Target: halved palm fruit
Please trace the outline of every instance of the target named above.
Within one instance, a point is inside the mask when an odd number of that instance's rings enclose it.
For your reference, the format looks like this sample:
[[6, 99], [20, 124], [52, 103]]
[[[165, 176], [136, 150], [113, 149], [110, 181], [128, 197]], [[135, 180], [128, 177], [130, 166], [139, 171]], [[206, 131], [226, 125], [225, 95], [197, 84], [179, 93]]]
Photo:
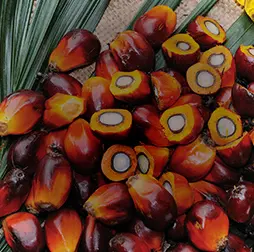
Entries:
[[220, 89], [222, 81], [220, 73], [216, 69], [211, 66], [207, 64], [201, 63], [196, 63], [189, 68], [187, 72], [187, 81], [192, 91], [200, 95], [210, 95], [215, 93]]
[[221, 74], [222, 82], [221, 86], [224, 87], [231, 87], [235, 84], [236, 76], [236, 68], [235, 61], [232, 54], [229, 49], [224, 46], [217, 46], [210, 49], [203, 53], [200, 59], [200, 62], [203, 63], [208, 64], [213, 67], [217, 69]]

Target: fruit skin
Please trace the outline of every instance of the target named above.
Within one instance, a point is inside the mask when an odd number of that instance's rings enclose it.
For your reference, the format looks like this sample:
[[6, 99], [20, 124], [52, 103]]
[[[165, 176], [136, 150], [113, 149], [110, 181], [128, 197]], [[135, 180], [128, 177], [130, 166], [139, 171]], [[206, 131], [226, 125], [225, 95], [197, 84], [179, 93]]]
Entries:
[[225, 247], [225, 252], [251, 252], [251, 249], [246, 246], [244, 240], [243, 240], [239, 237], [238, 236], [233, 234], [234, 233], [229, 233], [228, 238], [228, 243], [226, 249]]
[[38, 158], [36, 157], [36, 153], [41, 144], [41, 141], [46, 133], [42, 131], [34, 131], [20, 138], [14, 143], [11, 146], [9, 150], [7, 159], [9, 168], [18, 168], [23, 170], [27, 173], [31, 175], [35, 173], [36, 169], [36, 165], [38, 162]]
[[215, 203], [211, 201], [206, 200], [196, 203], [187, 215], [186, 220], [186, 226], [190, 240], [197, 248], [203, 251], [219, 251], [227, 246], [227, 237], [229, 230], [229, 220], [227, 216], [221, 207], [220, 207]]
[[169, 252], [197, 252], [197, 250], [193, 247], [191, 245], [182, 243], [178, 243], [178, 245], [172, 249], [169, 250]]
[[94, 217], [101, 222], [107, 225], [112, 226], [123, 223], [129, 221], [132, 216], [132, 213], [134, 209], [132, 201], [126, 185], [121, 183], [112, 183], [104, 185], [100, 187], [90, 196], [86, 202], [83, 207], [90, 215]]
[[85, 99], [86, 103], [86, 112], [85, 116], [89, 118], [96, 112], [101, 110], [104, 109], [114, 108], [115, 106], [115, 101], [114, 97], [110, 91], [109, 87], [110, 85], [110, 81], [101, 77], [90, 77], [84, 84], [82, 88], [82, 97]]
[[0, 105], [0, 136], [14, 135], [18, 135], [27, 133], [31, 131], [34, 126], [38, 123], [41, 118], [43, 114], [44, 106], [45, 99], [43, 95], [37, 92], [30, 90], [20, 90], [11, 94], [4, 98]]
[[213, 147], [206, 144], [201, 136], [191, 143], [187, 145], [178, 146], [172, 156], [170, 161], [169, 170], [179, 174], [187, 178], [191, 182], [199, 180], [207, 175], [211, 169], [214, 163], [216, 156], [216, 151]]
[[88, 30], [80, 29], [76, 29], [69, 32], [62, 38], [57, 46], [53, 51], [50, 56], [49, 61], [49, 68], [54, 71], [61, 72], [66, 72], [74, 69], [79, 67], [86, 66], [92, 64], [96, 60], [99, 55], [101, 48], [100, 42], [97, 37]]
[[31, 179], [24, 170], [23, 170], [15, 168], [9, 171], [6, 175], [4, 179], [0, 181], [0, 217], [10, 214], [19, 210], [22, 205], [26, 199], [29, 193], [30, 187], [31, 189]]
[[[252, 46], [248, 46], [240, 45], [240, 46], [236, 52], [235, 54], [235, 58], [237, 73], [248, 80], [250, 82], [254, 81], [254, 77], [252, 73], [253, 73], [254, 69], [254, 56], [248, 55], [247, 52], [248, 48], [253, 48]], [[247, 101], [246, 102], [247, 104]]]
[[170, 192], [174, 198], [177, 205], [178, 215], [178, 216], [183, 214], [193, 205], [194, 201], [194, 199], [192, 189], [189, 185], [187, 179], [183, 176], [179, 174], [171, 172], [165, 172], [161, 177], [159, 181], [160, 181], [163, 187], [165, 182], [169, 183], [171, 188]]
[[232, 189], [228, 192], [228, 197], [227, 208], [228, 216], [235, 221], [239, 223], [245, 223], [249, 221], [253, 216], [254, 212], [254, 203], [253, 199], [254, 195], [254, 184], [250, 182], [240, 182]]
[[142, 35], [134, 31], [126, 30], [126, 31], [119, 33], [113, 42], [110, 43], [110, 49], [113, 56], [118, 66], [121, 71], [131, 71], [138, 70], [146, 72], [150, 72], [154, 68], [155, 60], [155, 55], [153, 50], [151, 46]]
[[136, 20], [136, 21], [133, 27], [134, 30], [139, 33], [142, 34], [151, 45], [155, 49], [160, 47], [162, 43], [166, 41], [174, 31], [176, 24], [176, 15], [174, 11], [172, 9], [165, 5], [160, 5], [155, 7], [148, 11]]
[[79, 248], [84, 252], [107, 252], [108, 250], [109, 243], [110, 239], [113, 237], [113, 230], [106, 226], [102, 224], [93, 217], [89, 215], [88, 215], [85, 220], [83, 232], [81, 238], [81, 242]]
[[235, 83], [235, 84], [232, 89], [232, 101], [234, 108], [238, 114], [244, 117], [254, 117], [254, 110], [250, 109], [251, 108], [254, 106], [254, 93], [253, 93], [244, 87], [239, 84]]
[[67, 251], [77, 251], [79, 243], [80, 238], [82, 233], [82, 225], [81, 220], [77, 212], [71, 209], [62, 209], [48, 216], [45, 223], [45, 233], [47, 245], [50, 251], [58, 252]]
[[139, 212], [146, 226], [156, 231], [162, 231], [172, 223], [176, 219], [177, 211], [177, 207], [174, 199], [172, 196], [156, 179], [149, 175], [137, 174], [137, 175], [130, 177], [126, 183], [128, 187], [131, 196], [137, 211]]
[[46, 155], [38, 164], [37, 170], [32, 182], [32, 187], [28, 197], [25, 203], [26, 208], [31, 212], [37, 214], [43, 212], [49, 212], [54, 211], [60, 208], [64, 204], [68, 197], [71, 188], [72, 178], [72, 173], [70, 165], [63, 156], [53, 157], [49, 155]]
[[35, 216], [29, 213], [25, 212], [19, 212], [9, 216], [3, 220], [2, 224], [5, 237], [6, 240], [13, 252], [42, 252], [44, 248], [45, 244], [44, 234], [39, 221]]
[[230, 144], [227, 145], [222, 147], [217, 147], [216, 149], [218, 154], [224, 162], [228, 165], [233, 168], [240, 168], [246, 165], [251, 155], [253, 145], [250, 136], [246, 131], [241, 138], [236, 140]]
[[155, 107], [151, 105], [141, 105], [143, 106], [136, 107], [132, 114], [133, 116], [133, 122], [140, 132], [140, 136], [144, 135], [148, 143], [159, 147], [166, 147], [170, 145], [169, 142], [164, 133], [163, 127], [161, 126], [160, 121], [159, 114]]
[[204, 180], [222, 187], [226, 189], [231, 187], [236, 184], [239, 180], [240, 178], [240, 174], [238, 173], [230, 167], [225, 164], [217, 155], [212, 168], [210, 171], [204, 179]]
[[130, 233], [119, 233], [110, 240], [109, 245], [109, 252], [151, 252], [150, 248], [148, 246], [142, 239], [135, 235]]
[[216, 101], [219, 106], [229, 109], [232, 102], [232, 87], [222, 87], [219, 91], [217, 95], [216, 96]]
[[185, 227], [185, 223], [186, 215], [184, 214], [182, 215], [177, 217], [176, 221], [175, 222], [172, 227], [169, 228], [166, 233], [166, 238], [168, 241], [172, 240], [177, 242], [182, 241], [187, 239], [187, 233]]
[[144, 222], [140, 219], [136, 218], [134, 218], [128, 226], [128, 232], [129, 232], [137, 236], [143, 240], [148, 246], [151, 250], [152, 251], [158, 251], [156, 252], [162, 251], [163, 247], [164, 240], [164, 236], [165, 236], [163, 232], [157, 232], [145, 226]]
[[68, 158], [74, 165], [74, 169], [79, 173], [83, 175], [89, 175], [97, 170], [97, 166], [99, 165], [102, 149], [102, 143], [98, 138], [93, 135], [92, 131], [88, 122], [83, 119], [78, 119], [72, 123], [69, 127], [66, 134], [64, 142], [64, 147], [66, 154]]
[[110, 50], [106, 50], [102, 52], [101, 52], [96, 62], [96, 66], [95, 70], [96, 76], [97, 76], [110, 80], [112, 79], [113, 74], [119, 71], [119, 68], [114, 59], [112, 54]]
[[81, 96], [81, 92], [82, 86], [80, 82], [73, 77], [67, 74], [61, 73], [49, 73], [46, 77], [46, 78], [43, 84], [43, 90], [46, 97], [51, 97], [58, 93], [66, 94], [76, 96]]

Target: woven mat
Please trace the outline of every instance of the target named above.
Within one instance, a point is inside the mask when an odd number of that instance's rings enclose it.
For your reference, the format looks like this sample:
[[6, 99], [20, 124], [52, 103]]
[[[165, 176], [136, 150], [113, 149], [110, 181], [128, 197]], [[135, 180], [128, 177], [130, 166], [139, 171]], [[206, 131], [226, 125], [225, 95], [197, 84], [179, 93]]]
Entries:
[[[101, 42], [102, 46], [102, 50], [107, 49], [109, 44], [114, 38], [116, 34], [124, 30], [128, 25], [140, 7], [141, 7], [145, 0], [111, 0], [109, 5], [105, 13], [97, 27], [95, 33], [99, 38]], [[227, 30], [238, 17], [239, 17], [243, 10], [232, 0], [219, 0], [212, 10], [207, 15], [215, 19]], [[176, 10], [177, 16], [177, 26], [187, 17], [195, 7], [198, 4], [199, 0], [183, 0], [182, 2]], [[94, 70], [94, 65], [83, 69], [76, 70], [72, 75], [76, 78], [82, 83], [89, 77]]]

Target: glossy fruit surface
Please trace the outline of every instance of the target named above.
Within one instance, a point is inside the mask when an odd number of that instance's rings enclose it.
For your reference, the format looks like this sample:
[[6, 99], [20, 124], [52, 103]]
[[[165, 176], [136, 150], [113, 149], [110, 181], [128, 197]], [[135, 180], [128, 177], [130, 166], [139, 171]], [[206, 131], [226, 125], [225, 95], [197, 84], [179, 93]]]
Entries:
[[225, 247], [225, 252], [236, 252], [234, 251], [241, 252], [251, 252], [251, 249], [246, 246], [244, 240], [243, 240], [239, 237], [238, 236], [233, 234], [234, 233], [229, 233], [228, 238], [228, 243], [226, 249]]
[[192, 246], [188, 244], [181, 243], [180, 242], [177, 246], [172, 249], [169, 249], [170, 252], [197, 252], [197, 250]]
[[169, 228], [166, 233], [166, 239], [168, 240], [172, 240], [178, 242], [178, 241], [182, 241], [187, 239], [187, 232], [185, 227], [185, 223], [186, 215], [184, 214], [182, 215], [177, 217], [177, 218], [172, 227]]

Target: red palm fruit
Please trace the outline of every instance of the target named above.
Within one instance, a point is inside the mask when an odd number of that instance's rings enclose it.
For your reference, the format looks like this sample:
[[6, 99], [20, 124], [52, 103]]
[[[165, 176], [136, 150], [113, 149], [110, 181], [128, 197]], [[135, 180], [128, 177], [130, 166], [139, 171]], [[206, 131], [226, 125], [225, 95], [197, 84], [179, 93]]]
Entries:
[[172, 9], [165, 5], [159, 5], [154, 7], [137, 19], [133, 27], [134, 30], [139, 33], [143, 35], [146, 39], [152, 46], [154, 49], [159, 48], [162, 44], [164, 42], [168, 39], [173, 32], [175, 28], [176, 24], [176, 15], [174, 11]]
[[203, 140], [201, 136], [194, 141], [188, 145], [178, 146], [172, 156], [170, 161], [169, 170], [178, 173], [186, 178], [191, 182], [199, 180], [207, 175], [211, 169], [214, 163], [216, 157], [216, 153], [215, 149]]
[[113, 230], [97, 221], [94, 217], [88, 215], [86, 218], [84, 225], [84, 229], [81, 238], [80, 250], [84, 252], [108, 252], [108, 248], [110, 239], [113, 237]]
[[92, 77], [87, 80], [84, 84], [82, 88], [82, 97], [85, 99], [86, 103], [86, 116], [91, 117], [94, 113], [103, 109], [113, 108], [115, 106], [115, 102], [114, 97], [110, 91], [109, 87], [110, 85], [110, 81], [101, 77]]
[[44, 248], [45, 244], [44, 234], [39, 221], [35, 216], [29, 213], [25, 212], [20, 212], [11, 215], [4, 219], [2, 223], [4, 232], [5, 238], [8, 244], [13, 252], [42, 252]]
[[250, 109], [253, 105], [254, 107], [254, 92], [251, 91], [237, 83], [236, 82], [232, 89], [232, 102], [233, 106], [237, 113], [243, 117], [254, 117], [254, 110]]
[[32, 129], [41, 118], [43, 113], [45, 99], [43, 95], [37, 92], [30, 90], [21, 90], [11, 94], [4, 98], [0, 105], [0, 136], [24, 134], [32, 130]]
[[247, 89], [252, 92], [254, 92], [254, 82], [252, 82], [248, 84]]
[[26, 208], [31, 212], [37, 214], [41, 212], [48, 212], [56, 210], [60, 208], [64, 204], [68, 197], [71, 188], [72, 178], [72, 173], [70, 165], [62, 156], [55, 157], [47, 155], [39, 162], [36, 173], [33, 179], [32, 186], [30, 193], [25, 203]]
[[245, 223], [249, 221], [253, 216], [254, 212], [254, 184], [250, 182], [240, 182], [232, 189], [228, 192], [228, 201], [226, 206], [229, 217], [235, 221], [239, 223]]
[[98, 138], [93, 135], [92, 131], [88, 122], [82, 119], [78, 119], [72, 123], [69, 127], [64, 141], [64, 147], [68, 158], [75, 166], [76, 171], [81, 174], [86, 175], [93, 173], [96, 170], [101, 158], [102, 146], [101, 142]]
[[238, 182], [240, 178], [240, 174], [238, 173], [230, 167], [225, 164], [217, 155], [212, 168], [209, 173], [208, 173], [204, 179], [204, 180], [222, 187], [227, 188], [232, 186]]
[[135, 235], [130, 233], [121, 233], [119, 234], [118, 234], [111, 239], [109, 243], [109, 252], [149, 252], [151, 251], [148, 245], [142, 239]]
[[77, 251], [79, 243], [80, 238], [82, 233], [82, 224], [79, 216], [76, 211], [69, 209], [62, 209], [50, 215], [49, 215], [45, 223], [45, 232], [47, 245], [50, 251], [58, 252], [69, 251]]
[[188, 182], [186, 178], [179, 174], [171, 172], [167, 172], [162, 175], [159, 181], [160, 181], [163, 186], [169, 191], [174, 198], [176, 202], [177, 205], [178, 215], [182, 215], [183, 214], [192, 206], [194, 202], [193, 191]]
[[117, 183], [112, 183], [104, 185], [98, 188], [88, 199], [84, 205], [84, 209], [91, 215], [103, 223], [110, 226], [120, 224], [129, 221], [132, 216], [133, 208], [133, 203], [132, 201], [126, 185], [116, 182]]
[[96, 76], [98, 76], [106, 79], [111, 80], [113, 74], [119, 71], [119, 68], [114, 59], [112, 54], [110, 50], [106, 50], [102, 52], [101, 52], [97, 61], [95, 70]]
[[226, 145], [217, 147], [216, 149], [218, 154], [225, 163], [231, 167], [235, 168], [239, 168], [245, 166], [250, 158], [252, 151], [253, 144], [252, 143], [250, 136], [247, 131], [245, 132], [242, 137]]
[[138, 165], [138, 169], [137, 171], [138, 173], [149, 174], [157, 178], [161, 175], [168, 162], [170, 158], [173, 153], [173, 149], [166, 148], [153, 146], [151, 145], [139, 145], [134, 148], [135, 151], [137, 156]]
[[52, 97], [47, 100], [45, 104], [46, 110], [45, 108], [43, 119], [44, 123], [47, 127], [54, 128], [58, 128], [67, 125], [71, 123], [79, 116], [83, 114], [86, 110], [86, 104], [84, 99], [80, 97], [69, 95], [58, 93]]
[[81, 96], [81, 94], [82, 86], [80, 82], [73, 77], [67, 74], [61, 73], [49, 73], [46, 77], [46, 78], [43, 84], [43, 90], [46, 97], [51, 97], [55, 95], [56, 93], [60, 93], [70, 95], [77, 96]]
[[80, 213], [83, 213], [83, 205], [96, 189], [96, 184], [94, 180], [89, 176], [84, 176], [75, 172], [73, 174], [73, 180], [71, 192], [69, 197], [72, 203], [77, 209]]
[[244, 240], [243, 240], [235, 234], [229, 233], [228, 238], [228, 243], [226, 249], [225, 247], [225, 252], [251, 252], [251, 249], [246, 246]]
[[189, 93], [191, 94], [187, 94], [180, 97], [177, 101], [172, 107], [180, 106], [183, 105], [188, 104], [193, 106], [197, 108], [199, 108], [198, 109], [204, 120], [206, 122], [209, 120], [210, 116], [210, 112], [203, 104], [203, 102], [202, 97], [196, 94], [195, 94]]
[[128, 187], [130, 194], [135, 205], [136, 209], [141, 215], [144, 222], [147, 227], [153, 229], [157, 231], [163, 231], [167, 227], [175, 220], [177, 213], [177, 207], [175, 201], [173, 197], [160, 183], [160, 182], [153, 177], [149, 175], [138, 174], [134, 176], [130, 177], [126, 183]]
[[169, 252], [197, 252], [197, 250], [192, 246], [188, 244], [183, 243], [179, 243], [178, 245], [177, 243], [177, 246], [171, 249], [169, 249]]
[[227, 243], [227, 238], [229, 230], [229, 220], [226, 214], [221, 207], [216, 204], [215, 202], [206, 200], [195, 204], [188, 214], [186, 218], [186, 226], [190, 240], [197, 248], [203, 251], [220, 251], [226, 247]]
[[[131, 71], [138, 70], [146, 72], [150, 72], [154, 68], [155, 58], [155, 54], [151, 46], [144, 37], [140, 34], [134, 31], [126, 30], [126, 31], [119, 33], [113, 42], [110, 43], [110, 49], [115, 61], [119, 67], [121, 71]], [[125, 56], [128, 55], [128, 57]]]
[[28, 195], [29, 191], [31, 187], [30, 178], [24, 171], [24, 170], [19, 169], [15, 168], [10, 170], [2, 181], [0, 181], [0, 217], [10, 214], [19, 210], [22, 205], [26, 199]]
[[193, 190], [194, 200], [194, 204], [200, 201], [203, 201], [205, 199], [204, 195], [201, 194], [201, 193], [196, 190], [192, 188]]
[[92, 64], [96, 60], [99, 55], [101, 47], [100, 42], [96, 36], [89, 31], [82, 29], [76, 29], [69, 32], [62, 38], [57, 46], [53, 51], [50, 56], [49, 61], [49, 68], [54, 71], [64, 72], [72, 70], [79, 67], [86, 66]]
[[41, 160], [44, 156], [48, 154], [54, 156], [65, 155], [64, 144], [64, 139], [67, 132], [66, 128], [62, 130], [54, 131], [50, 132], [46, 135], [43, 136], [40, 142], [40, 145], [37, 151], [36, 155], [39, 160]]
[[198, 192], [203, 196], [208, 199], [210, 199], [222, 204], [223, 205], [225, 205], [227, 202], [227, 196], [225, 191], [219, 187], [213, 184], [212, 184], [202, 180], [197, 182], [191, 183], [190, 184], [191, 187]]
[[136, 108], [133, 113], [133, 121], [136, 126], [140, 131], [141, 134], [145, 137], [147, 142], [150, 144], [160, 147], [165, 147], [170, 145], [168, 140], [164, 133], [163, 127], [161, 126], [160, 121], [159, 113], [157, 111], [153, 106], [149, 105], [144, 105]]
[[243, 178], [243, 180], [249, 181], [252, 182], [254, 181], [254, 153], [253, 151], [249, 161], [247, 165], [241, 169], [241, 174]]
[[146, 227], [144, 223], [141, 219], [135, 218], [131, 221], [131, 222], [128, 227], [128, 232], [129, 232], [137, 236], [143, 240], [148, 246], [151, 250], [152, 251], [158, 251], [156, 252], [162, 251], [163, 247], [164, 240], [164, 236], [165, 236], [163, 232], [159, 232], [149, 229], [151, 228]]
[[166, 233], [166, 238], [167, 240], [171, 240], [176, 241], [176, 242], [185, 240], [187, 237], [187, 233], [185, 227], [185, 223], [186, 215], [184, 214], [182, 215], [177, 217], [177, 218], [172, 227], [169, 228]]
[[23, 170], [27, 173], [33, 175], [36, 169], [36, 165], [38, 161], [36, 154], [37, 150], [41, 146], [41, 142], [43, 138], [46, 133], [41, 131], [34, 131], [20, 138], [14, 143], [11, 146], [8, 153], [8, 166], [11, 168], [18, 168]]
[[221, 107], [223, 107], [227, 109], [229, 109], [231, 104], [232, 104], [232, 87], [225, 87], [221, 88], [216, 96], [216, 100], [217, 104]]

